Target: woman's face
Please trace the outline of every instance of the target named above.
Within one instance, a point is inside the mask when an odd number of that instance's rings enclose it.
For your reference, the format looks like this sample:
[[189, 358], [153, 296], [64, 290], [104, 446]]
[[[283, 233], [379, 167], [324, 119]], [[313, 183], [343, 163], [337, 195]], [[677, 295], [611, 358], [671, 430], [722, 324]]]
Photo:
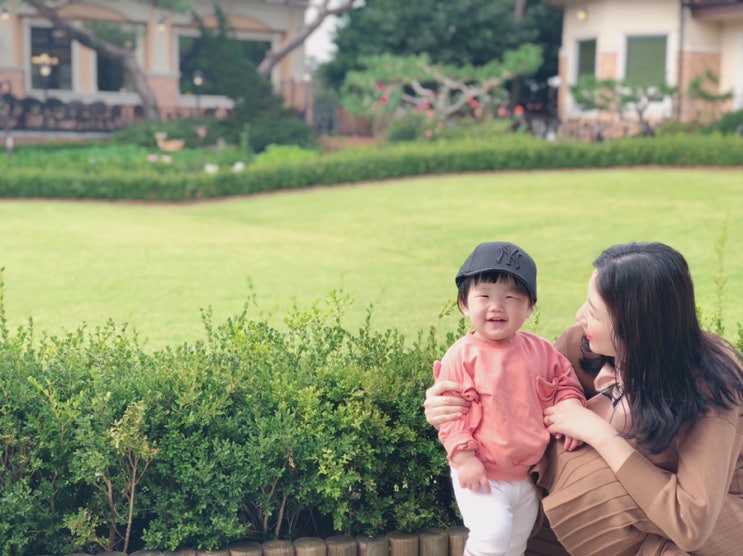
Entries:
[[587, 300], [577, 312], [576, 319], [582, 326], [592, 352], [603, 355], [617, 357], [616, 348], [614, 344], [614, 329], [607, 306], [596, 289], [596, 279], [597, 271], [593, 272], [588, 284]]

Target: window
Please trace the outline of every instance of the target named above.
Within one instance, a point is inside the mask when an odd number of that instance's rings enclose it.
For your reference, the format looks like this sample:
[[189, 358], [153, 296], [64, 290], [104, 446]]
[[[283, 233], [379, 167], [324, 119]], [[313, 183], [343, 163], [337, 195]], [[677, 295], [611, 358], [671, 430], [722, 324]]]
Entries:
[[640, 37], [627, 37], [627, 54], [625, 80], [634, 84], [645, 86], [666, 83], [666, 56], [667, 40], [666, 36], [644, 36]]
[[[131, 79], [126, 73], [122, 62], [106, 55], [103, 51], [97, 51], [97, 90], [109, 92], [125, 92], [134, 90]], [[105, 37], [108, 42], [120, 48], [135, 52], [137, 43], [137, 30], [133, 28], [96, 21], [87, 23], [98, 36]]]
[[97, 58], [97, 88], [99, 91], [114, 92], [121, 92], [134, 89], [129, 84], [122, 63], [117, 60], [104, 56], [106, 55], [98, 51]]
[[[64, 31], [49, 28], [31, 27], [31, 66], [32, 88], [40, 89], [72, 90], [72, 68], [71, 41]], [[44, 75], [42, 69], [48, 70], [48, 75]]]
[[595, 76], [597, 45], [596, 39], [587, 40], [579, 41], [578, 44], [577, 78], [586, 75]]

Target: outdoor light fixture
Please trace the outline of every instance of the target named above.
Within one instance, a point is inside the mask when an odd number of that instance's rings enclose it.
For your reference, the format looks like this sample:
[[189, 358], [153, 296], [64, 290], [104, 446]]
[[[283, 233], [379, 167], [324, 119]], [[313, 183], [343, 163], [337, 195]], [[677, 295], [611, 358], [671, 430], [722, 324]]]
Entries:
[[50, 56], [48, 53], [44, 52], [36, 56], [32, 56], [31, 60], [33, 64], [39, 66], [40, 73], [43, 77], [47, 77], [51, 74], [51, 70], [52, 66], [58, 65], [59, 61], [58, 57]]
[[5, 21], [9, 20], [10, 16], [10, 14], [7, 8], [3, 7], [0, 11], [0, 20]]
[[164, 15], [160, 15], [157, 26], [157, 30], [160, 32], [164, 32], [166, 29], [166, 19]]
[[43, 97], [44, 101], [43, 114], [43, 129], [46, 130], [48, 126], [46, 104], [47, 106], [48, 99], [49, 77], [52, 71], [52, 67], [59, 64], [59, 60], [57, 57], [51, 56], [46, 52], [44, 52], [36, 56], [32, 56], [31, 60], [32, 64], [39, 66], [39, 72], [43, 81]]
[[582, 22], [583, 21], [587, 20], [588, 16], [588, 12], [586, 8], [579, 8], [576, 14], [576, 16], [577, 20]]

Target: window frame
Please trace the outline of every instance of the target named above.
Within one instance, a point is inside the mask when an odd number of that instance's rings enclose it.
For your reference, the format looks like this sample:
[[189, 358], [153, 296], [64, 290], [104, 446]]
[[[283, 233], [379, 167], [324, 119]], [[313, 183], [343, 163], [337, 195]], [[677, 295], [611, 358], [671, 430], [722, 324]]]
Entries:
[[[661, 82], [668, 83], [669, 77], [669, 68], [668, 64], [669, 48], [669, 34], [635, 34], [625, 36], [624, 47], [624, 54], [623, 73], [625, 81], [631, 81], [645, 85], [650, 85], [657, 84]], [[631, 55], [633, 50], [637, 53], [637, 46], [633, 49], [631, 45], [632, 41], [642, 41], [659, 40], [663, 41], [662, 61], [657, 59], [657, 63], [662, 64], [662, 72], [661, 81], [655, 80], [646, 80], [645, 76], [641, 76], [640, 78], [635, 80], [630, 74], [632, 59]]]
[[[576, 40], [576, 59], [574, 76], [574, 80], [576, 83], [582, 75], [597, 75], [598, 57], [598, 41], [596, 37], [591, 38], [579, 39]], [[591, 73], [582, 71], [582, 46], [589, 43], [593, 43], [593, 61]]]
[[[76, 42], [68, 37], [68, 56], [60, 56], [60, 50], [53, 40], [48, 43], [48, 47], [38, 51], [34, 39], [35, 31], [47, 32], [50, 37], [54, 35], [55, 30], [51, 25], [38, 21], [32, 21], [28, 23], [27, 32], [24, 37], [27, 47], [27, 58], [25, 62], [27, 70], [27, 86], [29, 90], [37, 92], [47, 91], [47, 93], [71, 93], [75, 90]], [[50, 74], [44, 84], [40, 73], [40, 66], [34, 63], [33, 58], [44, 53], [55, 59], [59, 62], [50, 66]], [[69, 70], [69, 83], [60, 83], [64, 78], [65, 67]], [[69, 85], [66, 87], [57, 86], [61, 84]]]

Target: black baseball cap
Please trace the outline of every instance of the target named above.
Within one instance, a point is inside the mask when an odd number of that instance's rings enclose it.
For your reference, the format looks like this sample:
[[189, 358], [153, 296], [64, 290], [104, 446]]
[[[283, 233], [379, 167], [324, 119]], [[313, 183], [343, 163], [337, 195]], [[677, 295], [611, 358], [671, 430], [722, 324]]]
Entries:
[[527, 253], [517, 246], [508, 242], [487, 242], [479, 244], [465, 261], [456, 276], [455, 282], [458, 287], [464, 278], [487, 272], [497, 271], [507, 273], [519, 279], [524, 283], [529, 293], [532, 303], [536, 303], [537, 296], [536, 265], [534, 261]]

